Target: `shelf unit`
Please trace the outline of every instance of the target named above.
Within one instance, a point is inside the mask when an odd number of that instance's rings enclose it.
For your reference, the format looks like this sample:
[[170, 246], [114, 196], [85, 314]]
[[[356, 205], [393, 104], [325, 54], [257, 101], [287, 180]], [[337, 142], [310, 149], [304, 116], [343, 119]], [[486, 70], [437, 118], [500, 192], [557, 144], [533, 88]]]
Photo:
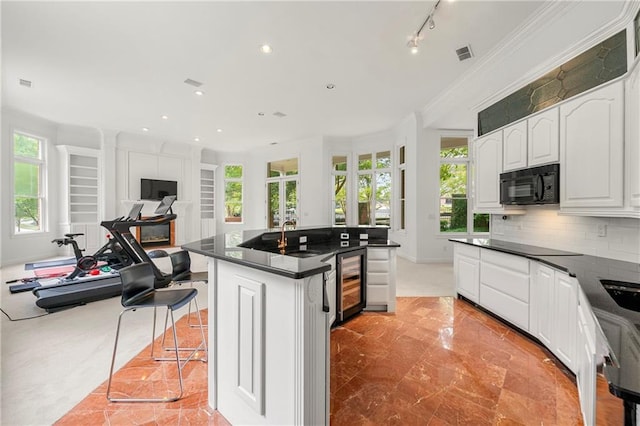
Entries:
[[101, 194], [102, 190], [102, 176], [100, 154], [98, 150], [73, 146], [61, 145], [57, 147], [60, 154], [61, 172], [62, 177], [61, 184], [61, 196], [60, 235], [67, 233], [81, 233], [85, 236], [77, 238], [79, 246], [87, 253], [93, 253], [104, 244], [104, 235], [101, 231], [100, 225], [102, 208]]
[[97, 156], [92, 156], [73, 154], [69, 154], [69, 218], [71, 223], [91, 223], [93, 224], [98, 222], [98, 208], [99, 178], [98, 160]]
[[201, 219], [215, 219], [214, 210], [214, 170], [210, 169], [200, 169], [200, 207]]

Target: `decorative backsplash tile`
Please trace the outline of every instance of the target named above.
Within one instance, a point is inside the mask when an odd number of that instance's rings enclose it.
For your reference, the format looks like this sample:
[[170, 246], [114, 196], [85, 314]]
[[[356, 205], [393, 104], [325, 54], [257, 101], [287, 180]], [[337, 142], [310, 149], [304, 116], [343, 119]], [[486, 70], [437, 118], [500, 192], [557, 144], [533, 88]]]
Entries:
[[[626, 33], [624, 30], [582, 53], [529, 84], [478, 113], [478, 136], [483, 135], [585, 91], [622, 75], [627, 71], [626, 48]], [[638, 38], [638, 18], [636, 18], [636, 38]]]

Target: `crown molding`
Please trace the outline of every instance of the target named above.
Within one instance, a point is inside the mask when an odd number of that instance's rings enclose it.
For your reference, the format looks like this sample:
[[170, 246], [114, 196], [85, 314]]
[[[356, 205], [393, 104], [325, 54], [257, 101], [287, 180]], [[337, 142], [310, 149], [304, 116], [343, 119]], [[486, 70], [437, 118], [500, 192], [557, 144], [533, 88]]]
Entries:
[[[552, 24], [561, 19], [568, 13], [586, 0], [580, 1], [569, 1], [547, 2], [532, 16], [516, 30], [507, 36], [479, 62], [446, 90], [421, 109], [422, 119], [426, 126], [430, 123], [429, 116], [433, 114], [437, 116], [437, 112], [441, 109], [443, 102], [450, 102], [463, 95], [465, 87], [477, 77], [491, 70], [496, 64], [508, 58], [511, 52], [516, 51], [524, 44], [540, 35]], [[554, 68], [562, 64], [588, 48], [626, 28], [626, 25], [632, 22], [640, 6], [640, 0], [632, 0], [623, 2], [623, 8], [618, 16], [609, 23], [594, 30], [589, 35], [557, 55], [550, 58], [521, 76], [520, 78], [505, 86], [500, 90], [472, 105], [472, 111], [479, 111], [510, 94]]]

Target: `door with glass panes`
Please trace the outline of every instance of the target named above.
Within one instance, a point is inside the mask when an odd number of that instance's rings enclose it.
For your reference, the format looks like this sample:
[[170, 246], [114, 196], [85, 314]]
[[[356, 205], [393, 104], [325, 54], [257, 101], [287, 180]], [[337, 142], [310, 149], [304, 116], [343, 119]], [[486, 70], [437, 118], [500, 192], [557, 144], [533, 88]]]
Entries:
[[298, 158], [291, 159], [269, 162], [267, 165], [266, 197], [267, 201], [267, 228], [274, 228], [281, 227], [285, 221], [290, 221], [299, 225], [299, 209], [298, 202], [299, 198], [298, 189]]

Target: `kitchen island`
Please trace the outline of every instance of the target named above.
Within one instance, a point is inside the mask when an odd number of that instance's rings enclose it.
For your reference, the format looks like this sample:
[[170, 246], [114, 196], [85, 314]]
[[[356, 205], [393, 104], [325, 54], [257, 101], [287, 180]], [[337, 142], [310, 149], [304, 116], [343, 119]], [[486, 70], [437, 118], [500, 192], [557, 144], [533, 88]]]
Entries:
[[[399, 245], [387, 240], [387, 228], [320, 228], [298, 229], [283, 234], [278, 231], [241, 231], [220, 235], [184, 245], [184, 249], [209, 257], [209, 371], [209, 405], [218, 411], [233, 424], [268, 424], [313, 425], [329, 424], [329, 312], [335, 302], [329, 295], [333, 293], [327, 287], [327, 276], [335, 266], [335, 254], [365, 247], [375, 249], [394, 248]], [[287, 238], [287, 247], [280, 249], [277, 241]]]

